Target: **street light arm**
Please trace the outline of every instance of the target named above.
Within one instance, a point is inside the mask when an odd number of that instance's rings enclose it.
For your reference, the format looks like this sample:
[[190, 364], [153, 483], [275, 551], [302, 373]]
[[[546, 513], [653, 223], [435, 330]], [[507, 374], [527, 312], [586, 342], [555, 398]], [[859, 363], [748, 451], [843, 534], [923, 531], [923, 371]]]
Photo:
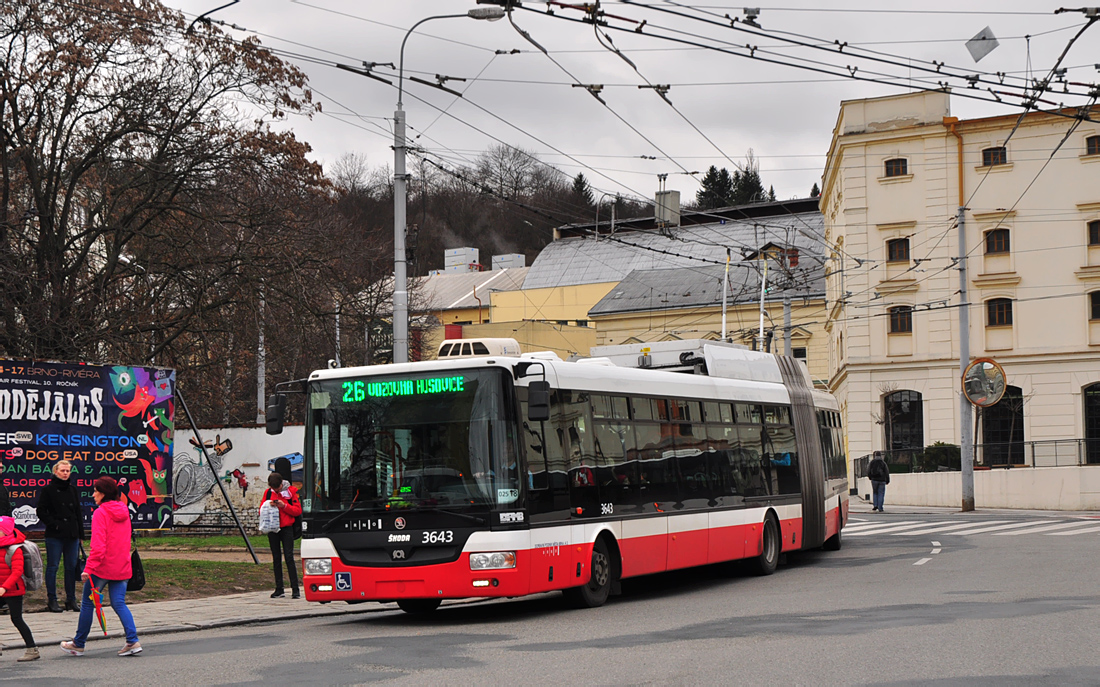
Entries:
[[447, 15], [435, 15], [420, 20], [413, 25], [406, 33], [402, 41], [399, 57], [399, 92], [397, 105], [398, 109], [402, 109], [403, 83], [403, 71], [404, 51], [407, 40], [415, 30], [418, 27], [425, 22], [437, 19], [452, 18], [461, 18], [469, 16], [468, 14], [449, 14]]

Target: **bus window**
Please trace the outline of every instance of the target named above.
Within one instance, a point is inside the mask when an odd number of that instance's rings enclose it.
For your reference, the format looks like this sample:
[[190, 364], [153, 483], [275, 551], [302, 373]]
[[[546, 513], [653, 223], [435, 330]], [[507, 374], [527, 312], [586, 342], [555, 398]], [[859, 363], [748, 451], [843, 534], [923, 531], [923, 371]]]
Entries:
[[720, 415], [720, 404], [715, 402], [703, 402], [704, 420], [709, 423], [716, 423], [721, 422]]
[[593, 394], [591, 397], [592, 411], [594, 419], [604, 419], [613, 417], [611, 409], [611, 397], [597, 394]]
[[736, 427], [717, 423], [706, 425], [707, 441], [707, 453], [709, 468], [712, 478], [712, 492], [717, 506], [740, 505], [741, 481], [741, 473], [734, 461], [740, 446]]
[[633, 419], [649, 421], [657, 419], [656, 411], [654, 405], [654, 400], [647, 398], [631, 398], [630, 401], [633, 414]]
[[627, 420], [630, 418], [627, 397], [615, 396], [611, 398], [611, 417], [618, 419]]
[[442, 345], [438, 353], [438, 357], [443, 357], [449, 355], [449, 351], [452, 349], [452, 344], [448, 343]]
[[766, 431], [767, 440], [765, 445], [770, 452], [766, 457], [773, 468], [779, 494], [798, 494], [801, 490], [799, 474], [798, 456], [793, 427], [778, 425], [768, 427]]
[[674, 419], [689, 422], [698, 422], [702, 421], [702, 416], [699, 401], [674, 400], [674, 404], [673, 413]]
[[753, 404], [745, 404], [740, 403], [735, 404], [736, 422], [739, 424], [750, 424], [759, 425], [762, 421], [762, 413], [761, 406]]
[[614, 513], [641, 512], [636, 503], [638, 476], [637, 452], [635, 448], [635, 435], [633, 426], [628, 422], [609, 420], [594, 420], [594, 442], [597, 466], [594, 470], [599, 490], [601, 504], [614, 504]]
[[562, 390], [558, 393], [561, 401], [562, 424], [564, 444], [567, 448], [566, 461], [570, 494], [570, 512], [575, 517], [598, 517], [600, 513], [599, 491], [596, 470], [597, 464], [595, 456], [589, 395], [573, 391]]
[[473, 354], [478, 355], [489, 355], [490, 353], [489, 349], [481, 342], [472, 342], [472, 350]]
[[744, 485], [743, 495], [748, 497], [773, 495], [777, 493], [773, 480], [774, 473], [769, 462], [764, 460], [764, 452], [762, 430], [761, 426], [745, 425], [739, 425], [737, 428], [740, 441], [738, 465], [742, 474], [742, 481]]

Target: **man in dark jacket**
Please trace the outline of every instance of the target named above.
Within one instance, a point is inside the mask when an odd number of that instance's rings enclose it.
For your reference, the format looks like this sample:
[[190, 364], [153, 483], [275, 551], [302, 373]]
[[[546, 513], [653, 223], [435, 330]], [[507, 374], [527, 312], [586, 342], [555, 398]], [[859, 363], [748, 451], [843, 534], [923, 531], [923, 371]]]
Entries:
[[83, 513], [80, 504], [80, 496], [76, 487], [70, 480], [72, 465], [69, 461], [61, 460], [53, 468], [54, 476], [49, 484], [41, 491], [36, 509], [38, 517], [45, 525], [45, 539], [47, 555], [45, 578], [47, 593], [47, 609], [52, 612], [63, 612], [58, 603], [56, 589], [56, 575], [60, 562], [64, 558], [64, 573], [66, 600], [65, 609], [80, 612], [80, 607], [76, 600], [75, 583], [80, 571], [76, 571], [79, 545], [84, 536]]
[[871, 481], [873, 493], [873, 511], [883, 512], [885, 489], [890, 480], [889, 468], [880, 453], [876, 452], [869, 465], [867, 475]]

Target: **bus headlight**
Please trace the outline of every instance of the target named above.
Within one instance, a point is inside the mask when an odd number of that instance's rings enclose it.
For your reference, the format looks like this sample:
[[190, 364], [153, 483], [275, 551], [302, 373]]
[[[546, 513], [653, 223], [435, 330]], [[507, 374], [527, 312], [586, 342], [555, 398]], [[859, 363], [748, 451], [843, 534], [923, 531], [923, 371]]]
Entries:
[[304, 560], [304, 571], [306, 575], [332, 575], [332, 561], [328, 558], [310, 558]]
[[490, 552], [488, 553], [474, 553], [470, 555], [470, 566], [471, 570], [503, 569], [516, 567], [516, 557], [515, 552]]

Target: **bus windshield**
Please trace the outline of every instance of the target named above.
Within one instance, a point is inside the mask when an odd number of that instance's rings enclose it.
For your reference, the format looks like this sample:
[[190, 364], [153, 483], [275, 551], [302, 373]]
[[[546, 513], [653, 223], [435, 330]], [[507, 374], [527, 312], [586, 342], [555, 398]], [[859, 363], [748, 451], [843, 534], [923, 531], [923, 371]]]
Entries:
[[308, 512], [341, 511], [351, 508], [399, 510], [419, 508], [455, 510], [483, 510], [487, 507], [516, 507], [520, 496], [514, 409], [510, 380], [499, 367], [473, 370], [452, 370], [319, 381], [310, 383], [303, 506]]

